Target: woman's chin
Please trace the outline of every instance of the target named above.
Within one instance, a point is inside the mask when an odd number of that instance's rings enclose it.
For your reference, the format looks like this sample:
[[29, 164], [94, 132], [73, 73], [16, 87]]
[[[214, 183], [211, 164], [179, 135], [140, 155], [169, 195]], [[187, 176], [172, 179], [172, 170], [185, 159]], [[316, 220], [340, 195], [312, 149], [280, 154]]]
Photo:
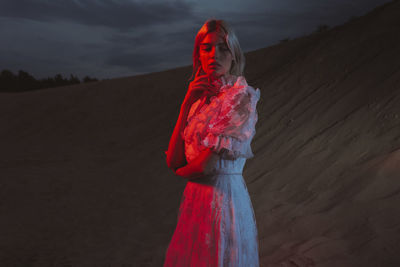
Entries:
[[214, 72], [209, 73], [209, 77], [213, 80], [216, 80], [220, 78], [225, 74], [223, 73], [219, 73], [221, 72], [212, 71]]

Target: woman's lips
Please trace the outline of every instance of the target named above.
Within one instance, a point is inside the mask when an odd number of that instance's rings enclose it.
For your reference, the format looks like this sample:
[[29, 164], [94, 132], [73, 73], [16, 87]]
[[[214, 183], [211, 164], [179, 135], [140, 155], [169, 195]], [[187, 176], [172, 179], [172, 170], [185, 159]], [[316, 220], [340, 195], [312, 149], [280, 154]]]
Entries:
[[218, 67], [222, 66], [218, 63], [214, 62], [215, 63], [210, 63], [209, 66], [212, 67]]

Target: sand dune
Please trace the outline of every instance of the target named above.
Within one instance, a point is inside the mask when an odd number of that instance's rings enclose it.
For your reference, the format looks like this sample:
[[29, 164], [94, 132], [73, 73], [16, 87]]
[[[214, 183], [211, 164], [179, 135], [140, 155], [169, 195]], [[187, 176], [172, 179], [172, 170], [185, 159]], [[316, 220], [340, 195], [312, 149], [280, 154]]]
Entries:
[[[245, 54], [247, 61], [246, 75], [248, 83], [261, 90], [257, 131], [252, 146], [255, 157], [246, 163], [244, 174], [255, 210], [260, 241], [261, 266], [380, 266], [391, 267], [400, 266], [400, 145], [400, 7], [400, 1], [394, 1], [341, 26]], [[0, 194], [0, 266], [161, 266], [176, 223], [177, 212], [185, 181], [167, 168], [164, 155], [192, 69], [187, 66], [163, 72], [19, 94], [0, 94], [0, 169], [1, 173]]]

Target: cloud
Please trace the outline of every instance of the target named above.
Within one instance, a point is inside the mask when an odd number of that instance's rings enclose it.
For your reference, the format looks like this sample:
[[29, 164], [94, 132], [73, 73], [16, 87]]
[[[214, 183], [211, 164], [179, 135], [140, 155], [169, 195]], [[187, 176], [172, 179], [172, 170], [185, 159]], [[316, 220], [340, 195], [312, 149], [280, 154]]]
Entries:
[[300, 2], [296, 0], [274, 1], [256, 0], [243, 1], [237, 0], [222, 1], [204, 0], [116, 0], [0, 0], [0, 33], [2, 37], [0, 44], [0, 68], [9, 68], [13, 70], [23, 69], [39, 77], [52, 76], [56, 73], [72, 73], [81, 76], [87, 75], [103, 78], [119, 77], [157, 71], [191, 64], [191, 58], [195, 35], [207, 18], [213, 17], [226, 20], [235, 29], [244, 52], [268, 46], [286, 38], [292, 38], [313, 32], [319, 24], [334, 25], [346, 21], [352, 15], [360, 15], [386, 0], [357, 0], [350, 2], [343, 0], [307, 0]]
[[54, 0], [50, 1], [46, 0], [2, 0], [0, 3], [0, 17], [19, 18], [27, 19], [44, 22], [67, 21], [93, 26], [103, 26], [125, 30], [146, 26], [163, 24], [191, 19], [194, 17], [191, 6], [182, 1], [166, 2], [152, 2], [148, 1], [140, 2], [126, 1], [104, 0], [79, 0], [71, 1]]
[[109, 66], [120, 66], [128, 68], [136, 72], [148, 72], [165, 68], [182, 66], [191, 64], [194, 41], [199, 26], [193, 24], [187, 23], [185, 24], [175, 25], [171, 27], [158, 26], [148, 30], [139, 33], [135, 32], [117, 32], [106, 38], [110, 46], [107, 50], [105, 64]]
[[174, 47], [162, 49], [156, 46], [148, 47], [141, 49], [121, 51], [116, 52], [112, 50], [106, 58], [104, 64], [108, 66], [115, 67], [115, 66], [122, 67], [132, 70], [132, 72], [141, 73], [150, 72], [156, 70], [160, 70], [164, 68], [172, 68], [191, 64], [191, 47], [184, 48]]

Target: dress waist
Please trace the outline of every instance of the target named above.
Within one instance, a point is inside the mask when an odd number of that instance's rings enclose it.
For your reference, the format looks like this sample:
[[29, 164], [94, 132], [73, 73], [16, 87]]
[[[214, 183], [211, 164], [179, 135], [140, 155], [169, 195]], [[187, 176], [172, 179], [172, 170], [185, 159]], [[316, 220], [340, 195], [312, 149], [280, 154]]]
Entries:
[[[204, 174], [198, 177], [192, 179], [191, 178], [189, 182], [191, 182], [203, 184], [215, 185], [217, 182], [217, 181], [221, 181], [226, 180], [224, 181], [231, 180], [229, 176], [235, 176], [235, 178], [241, 177], [242, 180], [243, 178], [242, 172], [212, 172], [210, 173]], [[222, 176], [222, 177], [219, 176], [223, 175]]]
[[233, 160], [229, 160], [221, 158], [219, 158], [216, 162], [208, 167], [206, 173], [213, 175], [242, 175], [243, 173], [244, 165], [246, 161], [246, 158], [240, 158]]
[[217, 172], [213, 172], [210, 174], [215, 175], [241, 175], [244, 173], [240, 172], [225, 172], [215, 171]]

